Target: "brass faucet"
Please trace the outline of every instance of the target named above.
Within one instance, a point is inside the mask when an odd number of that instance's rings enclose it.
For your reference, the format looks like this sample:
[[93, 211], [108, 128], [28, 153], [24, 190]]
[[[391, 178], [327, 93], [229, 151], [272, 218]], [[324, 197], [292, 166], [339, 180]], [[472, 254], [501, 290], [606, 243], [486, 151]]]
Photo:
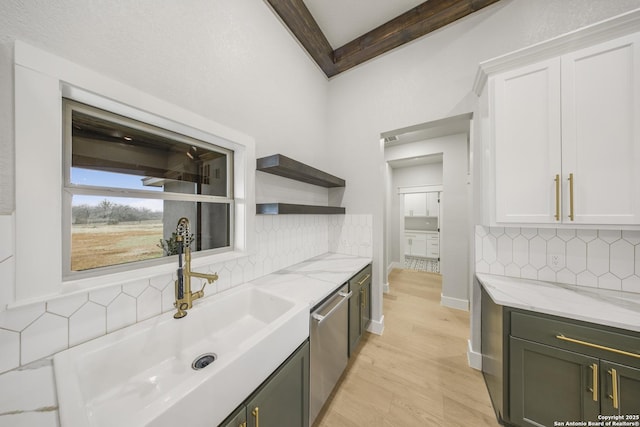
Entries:
[[[192, 308], [194, 300], [198, 299], [204, 296], [204, 287], [208, 284], [218, 279], [218, 274], [208, 274], [193, 272], [191, 270], [191, 252], [190, 248], [191, 238], [188, 219], [183, 217], [178, 222], [176, 233], [176, 239], [178, 243], [178, 270], [177, 272], [178, 278], [175, 282], [175, 288], [176, 300], [174, 304], [177, 310], [173, 317], [177, 319], [187, 316], [187, 310]], [[191, 277], [200, 278], [208, 281], [198, 292], [191, 292]], [[182, 258], [184, 252], [184, 269], [182, 263]]]

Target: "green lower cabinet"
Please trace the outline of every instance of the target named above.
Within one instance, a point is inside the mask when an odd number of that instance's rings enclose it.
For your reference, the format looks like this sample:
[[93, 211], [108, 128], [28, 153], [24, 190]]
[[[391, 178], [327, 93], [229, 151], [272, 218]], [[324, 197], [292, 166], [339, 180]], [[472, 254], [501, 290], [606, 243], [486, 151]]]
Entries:
[[361, 310], [360, 289], [356, 282], [352, 280], [349, 283], [349, 292], [351, 292], [351, 296], [349, 300], [349, 327], [348, 336], [349, 342], [348, 350], [349, 357], [353, 353], [359, 344], [362, 333]]
[[293, 426], [308, 427], [309, 421], [309, 343], [306, 342], [282, 365], [232, 414], [219, 426], [223, 427], [274, 427]]
[[220, 427], [247, 427], [247, 409], [245, 405], [238, 409], [221, 424]]
[[555, 422], [596, 420], [600, 411], [599, 402], [593, 399], [593, 365], [598, 363], [598, 359], [580, 354], [517, 338], [510, 337], [510, 421], [517, 426], [553, 426]]
[[510, 421], [517, 426], [554, 426], [554, 422], [579, 421], [598, 421], [598, 415], [632, 415], [636, 416], [640, 414], [640, 369], [566, 350], [518, 338], [510, 337]]
[[371, 318], [371, 266], [370, 264], [349, 280], [349, 290], [352, 294], [349, 303], [349, 356], [355, 351], [365, 330]]
[[600, 368], [601, 400], [601, 413], [604, 415], [640, 415], [640, 369], [608, 361], [600, 361]]
[[369, 280], [364, 283], [361, 288], [362, 295], [361, 298], [361, 331], [365, 331], [368, 324], [369, 324], [371, 317], [371, 281], [369, 277]]

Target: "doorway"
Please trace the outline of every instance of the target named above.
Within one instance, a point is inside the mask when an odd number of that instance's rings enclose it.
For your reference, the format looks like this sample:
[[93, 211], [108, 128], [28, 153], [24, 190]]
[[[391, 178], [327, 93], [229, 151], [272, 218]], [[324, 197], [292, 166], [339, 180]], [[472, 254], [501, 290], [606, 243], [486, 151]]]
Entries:
[[[469, 271], [472, 230], [470, 196], [470, 142], [471, 113], [461, 115], [387, 132], [381, 134], [386, 165], [385, 222], [383, 257], [386, 262], [388, 275], [394, 268], [403, 268], [403, 251], [401, 247], [400, 233], [404, 233], [404, 225], [400, 226], [405, 211], [398, 210], [398, 204], [404, 203], [404, 196], [400, 197], [398, 184], [394, 179], [403, 168], [398, 166], [406, 162], [417, 161], [433, 156], [440, 156], [442, 160], [442, 169], [440, 185], [442, 185], [440, 216], [438, 221], [440, 250], [439, 272], [442, 277], [442, 288], [441, 303], [446, 306], [465, 310], [469, 310]], [[433, 180], [421, 180], [404, 186], [417, 186], [424, 183], [435, 184]]]
[[443, 193], [441, 184], [432, 186], [412, 187], [399, 188], [399, 193], [403, 199], [399, 206], [399, 214], [401, 230], [399, 234], [401, 251], [404, 269], [435, 273], [440, 273], [440, 263], [441, 259], [440, 244], [441, 198]]

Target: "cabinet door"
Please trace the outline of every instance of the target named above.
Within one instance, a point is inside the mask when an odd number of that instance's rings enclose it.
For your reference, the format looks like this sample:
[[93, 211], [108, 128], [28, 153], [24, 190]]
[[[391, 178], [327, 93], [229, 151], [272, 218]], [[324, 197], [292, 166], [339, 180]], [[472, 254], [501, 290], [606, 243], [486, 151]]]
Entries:
[[[569, 206], [571, 195], [568, 189], [569, 174], [573, 174], [573, 190], [574, 222], [590, 224], [640, 224], [640, 119], [640, 36], [636, 34], [562, 56], [562, 118], [563, 122], [562, 145], [565, 206]], [[564, 222], [571, 221], [568, 217], [569, 209], [565, 208]]]
[[362, 284], [361, 289], [361, 319], [360, 317], [361, 327], [360, 326], [361, 335], [365, 330], [370, 321], [371, 317], [371, 279], [369, 278], [366, 282]]
[[510, 337], [510, 421], [519, 426], [553, 426], [555, 421], [580, 420], [596, 420], [600, 410], [598, 395], [593, 392], [594, 370], [598, 369], [598, 359], [525, 340]]
[[362, 334], [361, 311], [361, 304], [362, 304], [360, 288], [359, 284], [353, 279], [349, 281], [349, 289], [352, 295], [349, 301], [349, 357], [354, 352], [358, 345]]
[[561, 174], [560, 72], [560, 59], [554, 59], [501, 74], [490, 81], [493, 95], [493, 118], [495, 142], [495, 222], [538, 223], [555, 223], [556, 203], [555, 176]]
[[405, 216], [427, 216], [427, 198], [426, 193], [409, 193], [404, 195], [405, 209]]
[[426, 192], [427, 204], [427, 209], [426, 216], [439, 217], [439, 192]]
[[248, 427], [256, 427], [309, 426], [309, 343], [307, 342], [279, 368], [277, 372], [268, 380], [247, 404]]
[[427, 238], [426, 234], [416, 234], [412, 240], [411, 247], [411, 255], [416, 256], [423, 257], [427, 257]]
[[[607, 415], [640, 415], [640, 369], [607, 361], [602, 361], [600, 377], [602, 386], [601, 393], [601, 413]], [[628, 421], [638, 421], [638, 418]]]
[[412, 245], [414, 238], [415, 240], [415, 235], [413, 234], [405, 234], [404, 251], [405, 255], [412, 255]]
[[247, 419], [246, 406], [244, 405], [235, 412], [236, 413], [231, 414], [219, 427], [246, 427]]

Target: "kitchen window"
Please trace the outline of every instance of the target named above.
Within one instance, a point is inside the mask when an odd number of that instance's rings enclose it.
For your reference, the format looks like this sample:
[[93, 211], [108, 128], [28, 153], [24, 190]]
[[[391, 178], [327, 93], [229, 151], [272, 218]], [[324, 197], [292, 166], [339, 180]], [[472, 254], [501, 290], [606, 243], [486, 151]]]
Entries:
[[191, 225], [190, 232], [193, 236], [191, 251], [213, 253], [231, 251], [233, 247], [234, 213], [233, 180], [233, 151], [219, 146], [68, 99], [63, 99], [64, 180], [63, 203], [63, 276], [73, 278], [124, 270], [151, 264], [164, 262], [163, 258], [176, 254], [175, 228], [180, 217], [187, 217]]

